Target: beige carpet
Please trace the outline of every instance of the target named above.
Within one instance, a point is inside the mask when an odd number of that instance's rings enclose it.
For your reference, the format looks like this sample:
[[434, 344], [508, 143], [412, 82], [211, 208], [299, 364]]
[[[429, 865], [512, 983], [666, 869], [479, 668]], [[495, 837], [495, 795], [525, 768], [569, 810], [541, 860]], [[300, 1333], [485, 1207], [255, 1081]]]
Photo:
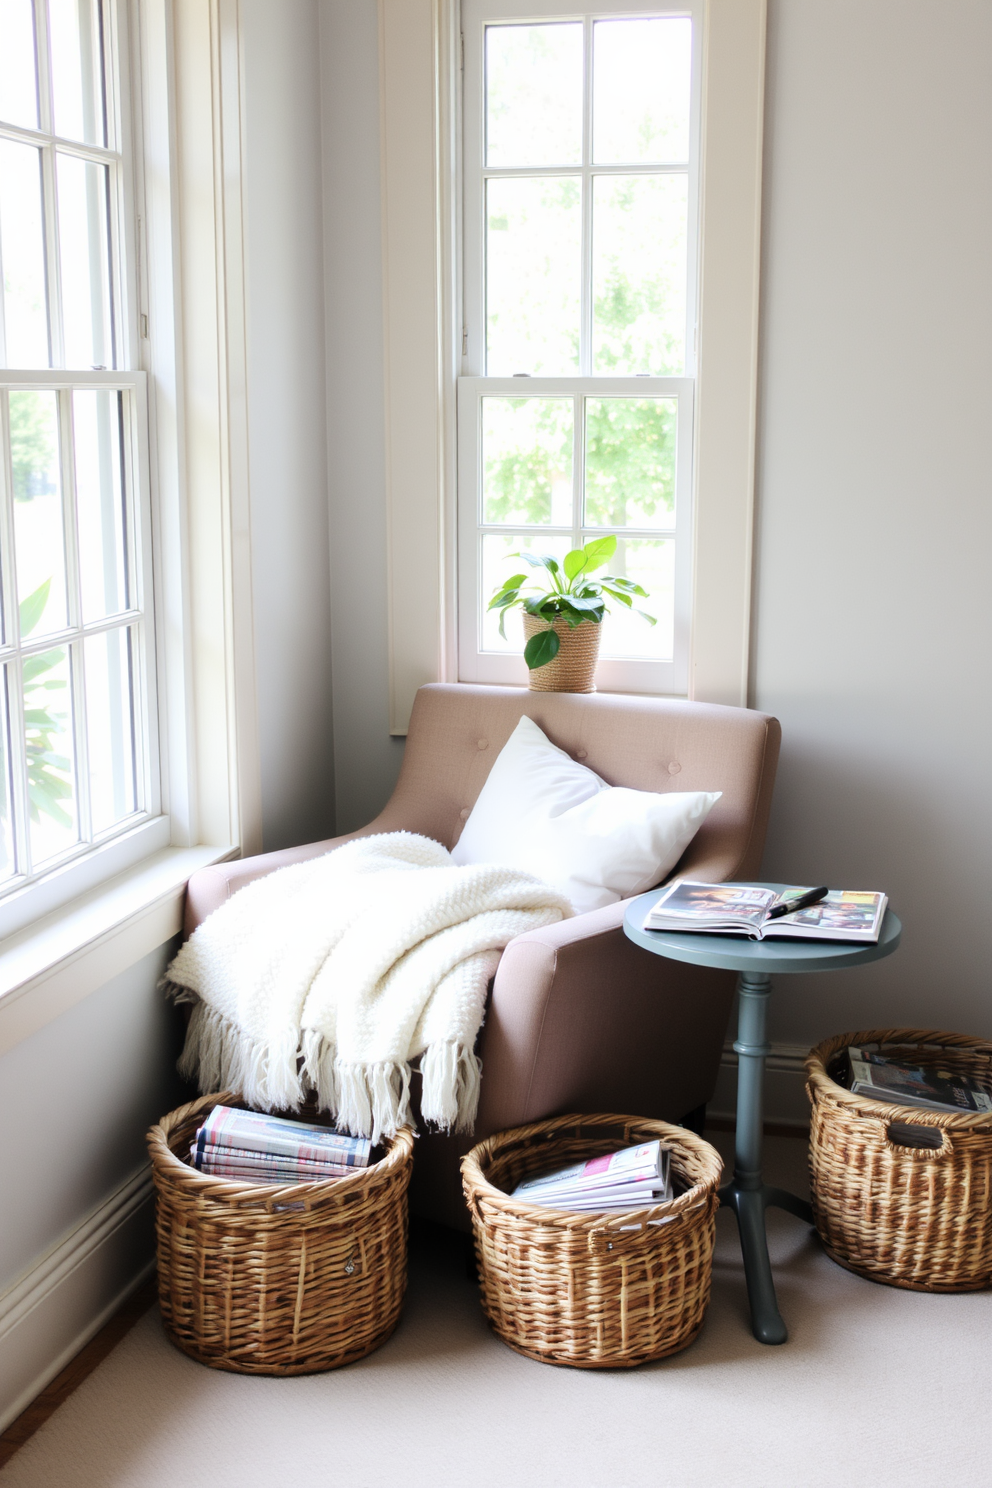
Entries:
[[[992, 1293], [944, 1297], [904, 1292], [864, 1282], [831, 1263], [799, 1221], [773, 1212], [770, 1227], [780, 1302], [792, 1335], [782, 1348], [761, 1347], [750, 1335], [733, 1217], [721, 1212], [714, 1294], [704, 1333], [682, 1356], [631, 1372], [583, 1372], [538, 1365], [515, 1355], [489, 1335], [456, 1247], [418, 1249], [412, 1260], [410, 1295], [399, 1331], [377, 1354], [339, 1373], [288, 1380], [242, 1378], [203, 1369], [165, 1343], [157, 1312], [150, 1313], [0, 1473], [0, 1488], [449, 1488], [715, 1488], [825, 1488], [847, 1482], [889, 1488], [920, 1484], [990, 1488]], [[804, 1149], [796, 1140], [769, 1141], [769, 1176], [800, 1188]]]

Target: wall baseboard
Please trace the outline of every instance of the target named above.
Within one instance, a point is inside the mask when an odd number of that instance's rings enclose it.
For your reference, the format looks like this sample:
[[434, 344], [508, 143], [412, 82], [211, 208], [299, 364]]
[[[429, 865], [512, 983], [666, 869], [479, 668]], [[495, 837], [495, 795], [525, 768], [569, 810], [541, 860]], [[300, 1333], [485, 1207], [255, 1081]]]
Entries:
[[0, 1433], [7, 1427], [90, 1340], [153, 1270], [153, 1192], [150, 1166], [145, 1165], [0, 1296]]
[[[764, 1121], [792, 1127], [808, 1127], [810, 1115], [808, 1099], [806, 1095], [804, 1063], [808, 1050], [805, 1046], [772, 1043], [772, 1051], [766, 1061]], [[715, 1119], [733, 1119], [736, 1105], [736, 1081], [738, 1057], [733, 1050], [732, 1041], [728, 1040], [724, 1047], [716, 1088], [707, 1113]]]

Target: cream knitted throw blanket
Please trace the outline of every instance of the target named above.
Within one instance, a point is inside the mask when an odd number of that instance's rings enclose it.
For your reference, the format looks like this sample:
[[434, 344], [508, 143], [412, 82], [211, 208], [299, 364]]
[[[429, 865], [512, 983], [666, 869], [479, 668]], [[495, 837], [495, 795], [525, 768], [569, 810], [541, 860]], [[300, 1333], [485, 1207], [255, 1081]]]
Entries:
[[455, 866], [443, 845], [421, 836], [400, 832], [356, 839], [323, 856], [276, 871], [245, 886], [198, 927], [168, 968], [164, 985], [177, 1000], [194, 1003], [180, 1069], [204, 1090], [233, 1089], [260, 1109], [296, 1109], [310, 1089], [343, 1129], [378, 1140], [410, 1120], [410, 1062], [420, 1056], [422, 1118], [443, 1129], [471, 1130], [478, 1102], [480, 1066], [473, 1047], [483, 1018], [487, 988], [505, 944], [518, 934], [559, 921], [573, 913], [566, 898], [531, 876], [498, 866]]

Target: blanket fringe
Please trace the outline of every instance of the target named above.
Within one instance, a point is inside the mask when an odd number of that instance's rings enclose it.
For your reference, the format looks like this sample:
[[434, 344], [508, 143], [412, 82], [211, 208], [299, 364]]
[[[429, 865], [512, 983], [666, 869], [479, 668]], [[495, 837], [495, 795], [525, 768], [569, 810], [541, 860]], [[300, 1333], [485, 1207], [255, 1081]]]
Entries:
[[400, 1061], [346, 1062], [337, 1057], [333, 1046], [325, 1042], [316, 1030], [305, 1030], [302, 1043], [303, 1076], [309, 1086], [316, 1091], [318, 1107], [331, 1113], [338, 1127], [354, 1135], [369, 1137], [374, 1142], [393, 1136], [400, 1127], [413, 1122], [410, 1104], [411, 1071], [408, 1064]]
[[481, 1083], [481, 1063], [473, 1048], [453, 1042], [434, 1042], [425, 1049], [420, 1062], [422, 1080], [421, 1113], [425, 1121], [444, 1131], [469, 1132], [473, 1130], [479, 1100]]
[[302, 1105], [305, 1091], [297, 1070], [297, 1035], [293, 1029], [282, 1047], [254, 1043], [244, 1032], [186, 989], [178, 989], [187, 994], [175, 1000], [193, 1004], [185, 1042], [177, 1067], [183, 1077], [196, 1082], [201, 1092], [233, 1090], [253, 1107], [265, 1111], [296, 1110]]

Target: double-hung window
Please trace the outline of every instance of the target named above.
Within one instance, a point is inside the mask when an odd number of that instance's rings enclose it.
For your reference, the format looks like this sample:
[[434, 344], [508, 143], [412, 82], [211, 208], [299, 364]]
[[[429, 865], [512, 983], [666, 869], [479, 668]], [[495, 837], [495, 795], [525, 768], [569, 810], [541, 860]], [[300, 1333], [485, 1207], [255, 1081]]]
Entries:
[[613, 691], [683, 693], [687, 690], [692, 572], [692, 478], [696, 307], [699, 13], [607, 0], [587, 10], [552, 0], [526, 19], [504, 0], [464, 0], [463, 189], [463, 373], [458, 382], [459, 676], [473, 682], [523, 682], [519, 611], [507, 618], [505, 640], [487, 601], [506, 577], [521, 570], [520, 551], [556, 557], [596, 536], [614, 535], [618, 545], [608, 570], [640, 584], [650, 597], [633, 602], [657, 619], [652, 627], [633, 610], [615, 604], [604, 625], [598, 681]]
[[[56, 873], [77, 891], [91, 882], [98, 851], [159, 823], [158, 777], [151, 709], [154, 692], [144, 379], [136, 364], [139, 341], [132, 266], [135, 234], [128, 152], [126, 7], [111, 0], [0, 0], [0, 627], [0, 928], [7, 898]], [[85, 875], [65, 876], [73, 866], [90, 865]], [[146, 829], [145, 852], [169, 840], [153, 841]], [[119, 851], [104, 862], [125, 865]]]

